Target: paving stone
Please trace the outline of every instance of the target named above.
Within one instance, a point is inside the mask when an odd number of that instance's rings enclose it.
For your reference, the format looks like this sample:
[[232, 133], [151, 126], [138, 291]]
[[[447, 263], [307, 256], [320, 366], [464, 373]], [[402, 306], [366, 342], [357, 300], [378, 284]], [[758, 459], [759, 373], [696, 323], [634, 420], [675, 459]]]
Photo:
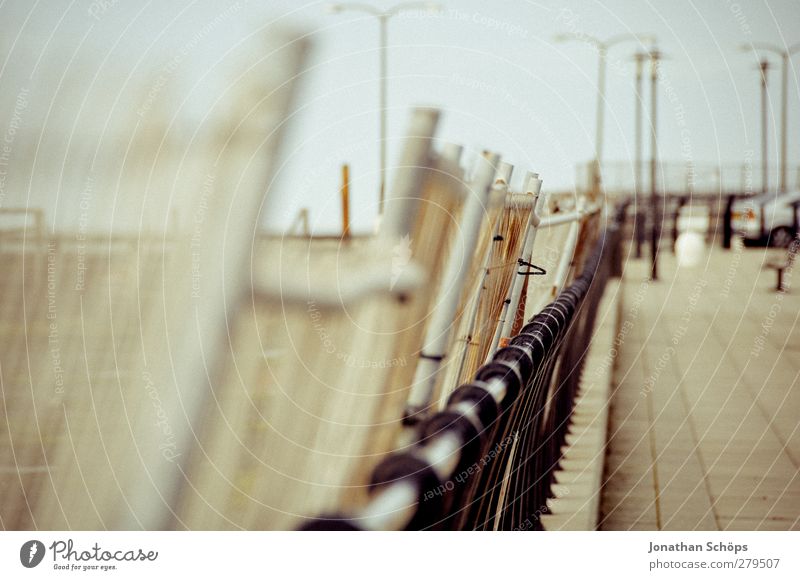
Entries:
[[725, 283], [732, 254], [713, 247], [703, 268], [677, 270], [673, 256], [665, 253], [660, 265], [661, 281], [649, 284], [638, 299], [635, 319], [631, 319], [632, 307], [647, 273], [647, 260], [626, 262], [621, 305], [622, 322], [628, 317], [633, 326], [618, 351], [609, 412], [609, 432], [601, 511], [601, 529], [797, 529], [800, 510], [800, 432], [797, 413], [800, 406], [800, 326], [794, 313], [800, 311], [800, 294], [787, 293], [781, 297], [781, 314], [775, 317], [760, 351], [754, 351], [754, 342], [777, 299], [770, 289], [774, 282], [761, 268], [765, 253], [763, 249], [747, 249], [740, 255], [738, 269], [750, 273], [726, 288]]

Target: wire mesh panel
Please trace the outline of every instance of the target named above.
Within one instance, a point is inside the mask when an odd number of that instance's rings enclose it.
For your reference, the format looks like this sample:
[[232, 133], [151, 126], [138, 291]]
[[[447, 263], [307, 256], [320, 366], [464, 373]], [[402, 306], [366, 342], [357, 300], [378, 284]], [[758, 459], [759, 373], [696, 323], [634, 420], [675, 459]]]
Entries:
[[178, 525], [173, 515], [186, 480], [185, 466], [219, 370], [220, 354], [231, 350], [227, 322], [245, 294], [258, 217], [271, 174], [295, 76], [305, 49], [292, 34], [278, 29], [251, 30], [236, 7], [219, 13], [204, 26], [172, 27], [165, 36], [129, 7], [95, 29], [83, 14], [69, 15], [40, 51], [14, 51], [2, 78], [2, 123], [13, 136], [4, 153], [0, 234], [0, 258], [3, 268], [1, 379], [0, 514], [4, 528], [152, 529]]
[[592, 336], [597, 305], [618, 254], [619, 222], [624, 218], [624, 208], [617, 213], [611, 226], [598, 235], [598, 208], [563, 217], [572, 222], [571, 251], [559, 259], [569, 267], [566, 287], [557, 286], [556, 298], [534, 316], [506, 346], [497, 351], [465, 383], [453, 391], [439, 410], [428, 415], [413, 427], [412, 443], [387, 456], [375, 467], [371, 477], [371, 495], [366, 505], [354, 510], [342, 506], [305, 525], [306, 529], [455, 529], [485, 530], [540, 529], [539, 515], [545, 512], [578, 390], [585, 356]]
[[[473, 286], [464, 298], [465, 302], [462, 312], [469, 310], [471, 300], [477, 300], [475, 320], [470, 320], [465, 315], [458, 335], [462, 340], [461, 346], [467, 351], [463, 354], [464, 361], [456, 384], [461, 382], [475, 371], [486, 358], [497, 326], [499, 313], [510, 286], [520, 253], [522, 237], [532, 207], [526, 195], [510, 194], [501, 198], [499, 210], [488, 217], [478, 251], [473, 261]], [[453, 357], [454, 361], [460, 360], [460, 353], [456, 352]]]

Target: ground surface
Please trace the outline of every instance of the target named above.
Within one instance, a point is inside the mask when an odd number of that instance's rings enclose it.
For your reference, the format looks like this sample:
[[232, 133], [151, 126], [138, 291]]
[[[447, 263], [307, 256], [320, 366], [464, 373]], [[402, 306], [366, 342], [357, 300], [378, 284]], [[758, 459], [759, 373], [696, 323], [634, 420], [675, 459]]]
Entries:
[[695, 268], [678, 268], [674, 257], [666, 252], [660, 262], [659, 282], [649, 284], [647, 260], [627, 259], [621, 292], [622, 308], [617, 342], [618, 356], [613, 386], [600, 524], [602, 529], [689, 530], [777, 530], [800, 529], [800, 386], [797, 381], [800, 370], [800, 270], [786, 294], [775, 293], [776, 272], [764, 266], [776, 250], [713, 248]]

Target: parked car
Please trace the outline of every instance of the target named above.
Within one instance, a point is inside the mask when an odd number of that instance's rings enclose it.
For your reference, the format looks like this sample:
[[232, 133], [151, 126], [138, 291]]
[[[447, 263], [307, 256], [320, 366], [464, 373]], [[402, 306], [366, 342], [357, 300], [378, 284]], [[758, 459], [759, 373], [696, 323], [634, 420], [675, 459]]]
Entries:
[[732, 205], [731, 220], [731, 225], [733, 232], [743, 237], [745, 242], [753, 243], [766, 242], [775, 247], [788, 247], [795, 235], [795, 212], [792, 204], [800, 200], [800, 192], [796, 191], [782, 194], [772, 192], [738, 200]]

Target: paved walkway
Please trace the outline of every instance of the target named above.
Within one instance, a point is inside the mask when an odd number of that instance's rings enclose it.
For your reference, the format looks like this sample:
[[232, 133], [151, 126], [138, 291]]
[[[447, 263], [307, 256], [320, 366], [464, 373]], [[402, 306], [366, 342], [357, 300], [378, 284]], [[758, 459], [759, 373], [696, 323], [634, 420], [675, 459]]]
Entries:
[[774, 291], [776, 273], [763, 264], [777, 250], [745, 249], [726, 251], [715, 247], [699, 267], [678, 269], [673, 255], [665, 255], [660, 263], [660, 282], [647, 283], [648, 261], [628, 259], [623, 280], [617, 366], [614, 375], [600, 523], [601, 529], [687, 530], [775, 530], [800, 529], [800, 383], [800, 269], [796, 275], [796, 288], [780, 295]]

